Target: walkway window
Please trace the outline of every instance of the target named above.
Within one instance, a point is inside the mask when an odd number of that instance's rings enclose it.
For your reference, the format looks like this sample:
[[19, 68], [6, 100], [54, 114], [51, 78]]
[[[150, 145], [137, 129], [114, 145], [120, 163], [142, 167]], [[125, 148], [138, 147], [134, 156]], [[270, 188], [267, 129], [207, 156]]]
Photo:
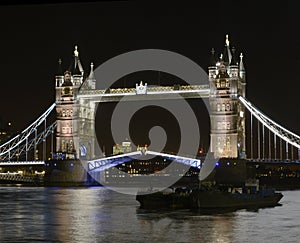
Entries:
[[227, 122], [227, 127], [226, 127], [228, 131], [230, 128], [230, 122]]
[[223, 81], [221, 81], [221, 88], [225, 88], [226, 87], [226, 83], [223, 79]]
[[226, 111], [230, 111], [230, 104], [228, 102], [226, 105]]
[[64, 151], [65, 151], [65, 140], [62, 140], [61, 146], [61, 150]]

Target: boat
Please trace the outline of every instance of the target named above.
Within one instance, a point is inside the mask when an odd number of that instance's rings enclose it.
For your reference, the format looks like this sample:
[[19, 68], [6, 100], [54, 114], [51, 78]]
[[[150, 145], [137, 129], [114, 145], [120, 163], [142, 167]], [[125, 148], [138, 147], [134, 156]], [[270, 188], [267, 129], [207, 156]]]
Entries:
[[259, 187], [255, 184], [251, 183], [245, 183], [245, 186], [241, 188], [235, 188], [229, 187], [225, 188], [216, 186], [210, 187], [203, 186], [198, 188], [173, 188], [172, 192], [168, 191], [158, 191], [146, 194], [146, 193], [137, 194], [136, 199], [140, 204], [140, 208], [145, 209], [221, 209], [232, 208], [236, 209], [249, 208], [254, 208], [271, 207], [279, 205], [279, 202], [283, 196], [281, 192], [275, 192], [274, 189]]
[[246, 166], [246, 160], [228, 159], [220, 159], [216, 164], [214, 171], [204, 180], [199, 179], [198, 184], [191, 186], [188, 185], [184, 187], [170, 188], [168, 190], [156, 191], [142, 191], [136, 194], [136, 199], [140, 204], [140, 208], [145, 209], [229, 209], [254, 208], [271, 207], [279, 205], [279, 202], [283, 196], [283, 194], [265, 186], [261, 186], [258, 178], [251, 176]]

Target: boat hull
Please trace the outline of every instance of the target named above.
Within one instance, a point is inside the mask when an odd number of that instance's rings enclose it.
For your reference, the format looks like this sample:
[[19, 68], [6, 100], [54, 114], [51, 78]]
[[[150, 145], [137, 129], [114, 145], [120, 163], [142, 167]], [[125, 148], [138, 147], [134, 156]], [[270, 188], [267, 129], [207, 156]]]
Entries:
[[253, 208], [270, 207], [278, 205], [279, 202], [283, 196], [281, 193], [275, 193], [264, 194], [260, 193], [256, 194], [235, 194], [227, 192], [219, 191], [207, 191], [196, 190], [186, 193], [172, 193], [156, 192], [151, 194], [137, 195], [136, 200], [140, 202], [140, 207], [144, 209], [164, 209], [162, 208], [171, 209], [211, 209], [240, 208]]

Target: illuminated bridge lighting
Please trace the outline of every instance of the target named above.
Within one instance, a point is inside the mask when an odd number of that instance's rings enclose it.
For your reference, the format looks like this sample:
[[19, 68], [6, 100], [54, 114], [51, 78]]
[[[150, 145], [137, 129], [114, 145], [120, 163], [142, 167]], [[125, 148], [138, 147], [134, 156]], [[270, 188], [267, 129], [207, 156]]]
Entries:
[[121, 164], [132, 161], [132, 160], [137, 159], [141, 156], [146, 155], [150, 155], [159, 156], [167, 159], [176, 161], [179, 163], [185, 164], [189, 166], [200, 168], [201, 162], [199, 159], [191, 158], [180, 156], [163, 153], [151, 151], [147, 150], [143, 155], [143, 151], [139, 151], [108, 157], [103, 158], [90, 161], [87, 161], [87, 166], [89, 171], [102, 171]]

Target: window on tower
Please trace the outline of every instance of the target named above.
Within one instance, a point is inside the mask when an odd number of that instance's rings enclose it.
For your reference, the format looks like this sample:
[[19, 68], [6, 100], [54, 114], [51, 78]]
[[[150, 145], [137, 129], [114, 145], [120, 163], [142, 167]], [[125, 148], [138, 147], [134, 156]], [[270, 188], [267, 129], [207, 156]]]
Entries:
[[63, 90], [63, 95], [69, 95], [70, 93], [70, 88], [69, 87], [65, 87]]
[[65, 140], [62, 140], [61, 145], [61, 150], [64, 151], [65, 149]]
[[222, 103], [222, 111], [225, 111], [225, 103]]
[[226, 126], [227, 130], [230, 130], [230, 122], [227, 122]]
[[230, 104], [228, 102], [226, 105], [226, 111], [230, 111]]
[[226, 88], [229, 88], [230, 84], [229, 86], [229, 80], [227, 78], [226, 83]]

